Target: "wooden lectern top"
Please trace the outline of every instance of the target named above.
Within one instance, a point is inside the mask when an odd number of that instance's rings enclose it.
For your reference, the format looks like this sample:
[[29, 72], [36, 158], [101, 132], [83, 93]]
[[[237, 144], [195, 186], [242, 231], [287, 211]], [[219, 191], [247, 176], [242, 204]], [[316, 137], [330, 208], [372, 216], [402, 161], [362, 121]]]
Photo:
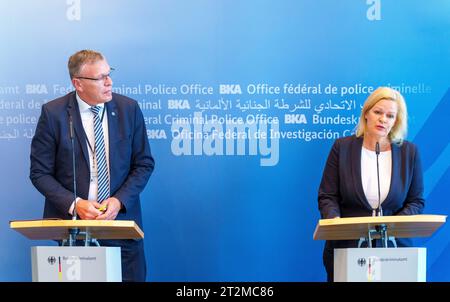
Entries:
[[368, 231], [380, 225], [387, 225], [387, 236], [393, 236], [397, 238], [422, 237], [427, 237], [432, 235], [441, 225], [445, 223], [447, 216], [441, 215], [401, 215], [403, 216], [359, 217], [324, 219], [319, 220], [313, 236], [314, 240], [344, 240], [359, 239], [362, 237], [367, 237]]
[[[10, 221], [10, 228], [17, 231], [29, 239], [38, 240], [61, 240], [69, 238], [69, 229], [74, 228], [78, 228], [82, 232], [88, 232], [92, 238], [99, 239], [139, 239], [144, 238], [144, 233], [134, 221], [118, 220], [25, 220], [21, 221]], [[77, 237], [82, 239], [82, 234]]]

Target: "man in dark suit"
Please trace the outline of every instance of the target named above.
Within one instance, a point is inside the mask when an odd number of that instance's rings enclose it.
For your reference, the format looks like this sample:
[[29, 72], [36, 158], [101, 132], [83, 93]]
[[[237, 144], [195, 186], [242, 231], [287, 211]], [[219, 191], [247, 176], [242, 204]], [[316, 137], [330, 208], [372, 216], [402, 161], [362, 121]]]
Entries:
[[[75, 91], [49, 102], [42, 107], [41, 115], [31, 145], [31, 156], [30, 179], [34, 185], [45, 197], [44, 218], [55, 218], [70, 219], [74, 213], [81, 219], [114, 220], [133, 220], [143, 229], [139, 194], [143, 191], [154, 168], [154, 162], [149, 145], [143, 115], [136, 101], [124, 96], [112, 93], [111, 68], [103, 55], [93, 50], [82, 50], [71, 56], [68, 63], [70, 75]], [[142, 240], [99, 240], [102, 246], [120, 246], [122, 255], [122, 281], [146, 281], [146, 262]], [[72, 151], [76, 155], [76, 199], [74, 195], [74, 173], [72, 163]], [[72, 148], [71, 129], [73, 129], [74, 148]]]

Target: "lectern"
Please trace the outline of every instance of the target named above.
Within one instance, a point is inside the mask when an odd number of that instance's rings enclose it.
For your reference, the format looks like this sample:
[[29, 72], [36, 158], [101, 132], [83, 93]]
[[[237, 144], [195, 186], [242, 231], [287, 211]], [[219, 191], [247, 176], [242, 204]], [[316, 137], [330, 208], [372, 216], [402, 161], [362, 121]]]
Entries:
[[[406, 215], [401, 216], [354, 217], [348, 218], [320, 219], [316, 227], [313, 238], [317, 240], [359, 240], [359, 242], [367, 241], [370, 248], [351, 248], [334, 250], [334, 280], [338, 282], [343, 281], [363, 282], [368, 281], [379, 281], [383, 282], [396, 281], [426, 281], [426, 248], [388, 248], [387, 241], [395, 242], [395, 238], [423, 237], [431, 236], [446, 220], [446, 216], [440, 215]], [[371, 239], [382, 239], [384, 248], [371, 248]]]
[[[121, 254], [120, 247], [103, 247], [99, 246], [97, 239], [144, 239], [144, 233], [134, 221], [106, 220], [28, 220], [26, 221], [11, 221], [9, 226], [31, 240], [59, 240], [65, 242], [69, 239], [84, 240], [85, 246], [40, 246], [32, 247], [32, 280], [40, 282], [78, 281], [85, 282], [121, 282]], [[74, 229], [76, 232], [75, 238], [73, 238]]]

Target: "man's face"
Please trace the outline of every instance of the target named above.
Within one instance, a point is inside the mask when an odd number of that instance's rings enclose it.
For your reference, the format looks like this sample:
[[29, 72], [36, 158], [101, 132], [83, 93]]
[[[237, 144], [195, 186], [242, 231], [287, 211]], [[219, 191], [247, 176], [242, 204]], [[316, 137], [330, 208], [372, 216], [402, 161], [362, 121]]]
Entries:
[[92, 106], [107, 102], [112, 99], [112, 81], [109, 75], [112, 70], [106, 60], [102, 60], [94, 63], [84, 64], [81, 68], [78, 74], [73, 77], [72, 82], [79, 96], [87, 103]]

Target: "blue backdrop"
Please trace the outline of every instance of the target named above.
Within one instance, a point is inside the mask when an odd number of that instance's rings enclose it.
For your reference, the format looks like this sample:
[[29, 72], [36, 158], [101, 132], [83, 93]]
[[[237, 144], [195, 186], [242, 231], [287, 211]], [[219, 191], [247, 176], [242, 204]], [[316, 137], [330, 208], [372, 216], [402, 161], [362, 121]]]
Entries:
[[[372, 90], [381, 85], [394, 87], [404, 93], [409, 109], [409, 139], [418, 145], [423, 158], [426, 193], [426, 213], [447, 215], [449, 211], [450, 159], [448, 120], [450, 116], [450, 94], [447, 74], [450, 69], [450, 2], [445, 0], [420, 1], [416, 0], [319, 1], [157, 0], [146, 1], [68, 0], [28, 1], [0, 1], [0, 160], [0, 234], [0, 259], [0, 281], [31, 281], [30, 246], [54, 243], [29, 240], [9, 229], [9, 220], [41, 218], [44, 200], [28, 180], [30, 144], [42, 104], [71, 90], [67, 67], [67, 58], [76, 51], [87, 48], [101, 51], [116, 70], [113, 75], [115, 91], [132, 97], [140, 103], [147, 123], [149, 140], [157, 166], [142, 196], [149, 281], [325, 281], [321, 255], [324, 242], [311, 239], [319, 216], [317, 205], [317, 191], [327, 155], [334, 139], [351, 134], [355, 128], [362, 103]], [[450, 227], [444, 226], [433, 237], [419, 240], [417, 244], [428, 248], [428, 281], [450, 281]]]

